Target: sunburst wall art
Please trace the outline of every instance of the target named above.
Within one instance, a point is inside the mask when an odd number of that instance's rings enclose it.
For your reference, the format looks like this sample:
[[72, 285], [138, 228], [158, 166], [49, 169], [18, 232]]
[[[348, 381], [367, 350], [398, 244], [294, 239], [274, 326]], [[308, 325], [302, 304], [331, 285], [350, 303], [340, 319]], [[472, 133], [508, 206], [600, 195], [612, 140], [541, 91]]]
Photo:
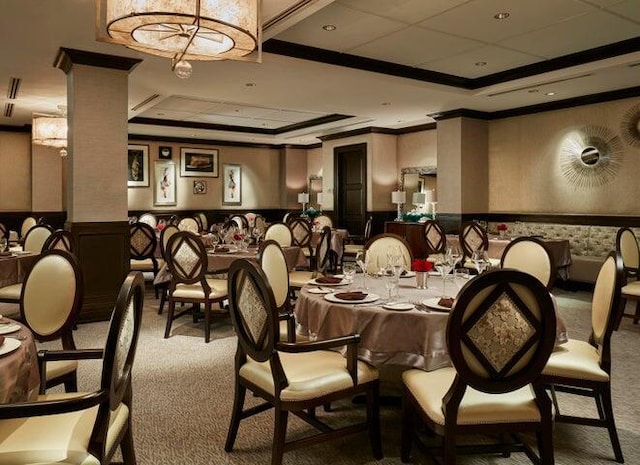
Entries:
[[623, 116], [621, 121], [620, 128], [622, 139], [631, 146], [640, 148], [640, 104], [636, 104], [627, 110]]
[[587, 126], [570, 133], [566, 136], [560, 148], [560, 166], [562, 174], [569, 183], [582, 188], [592, 188], [606, 184], [615, 177], [621, 166], [623, 158], [623, 146], [620, 138], [611, 129], [601, 126]]

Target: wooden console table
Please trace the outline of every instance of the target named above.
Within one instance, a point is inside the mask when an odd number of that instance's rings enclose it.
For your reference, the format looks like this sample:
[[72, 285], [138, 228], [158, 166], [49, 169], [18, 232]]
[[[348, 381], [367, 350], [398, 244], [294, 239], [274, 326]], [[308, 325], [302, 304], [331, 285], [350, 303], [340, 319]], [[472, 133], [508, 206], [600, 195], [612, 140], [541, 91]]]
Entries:
[[427, 248], [426, 241], [424, 237], [424, 223], [387, 221], [389, 222], [385, 222], [385, 233], [392, 233], [403, 237], [409, 244], [413, 258], [427, 258]]

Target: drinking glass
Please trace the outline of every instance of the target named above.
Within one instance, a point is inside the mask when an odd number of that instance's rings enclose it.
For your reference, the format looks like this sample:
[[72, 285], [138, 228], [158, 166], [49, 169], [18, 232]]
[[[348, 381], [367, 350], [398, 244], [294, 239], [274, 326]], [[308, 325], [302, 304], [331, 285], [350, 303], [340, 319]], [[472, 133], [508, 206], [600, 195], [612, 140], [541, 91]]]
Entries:
[[362, 271], [363, 272], [362, 285], [362, 289], [367, 290], [368, 289], [366, 285], [366, 278], [368, 266], [369, 256], [363, 251], [359, 251], [356, 256], [356, 262]]
[[446, 291], [446, 282], [448, 274], [450, 273], [453, 267], [451, 266], [450, 261], [445, 259], [440, 263], [436, 265], [436, 270], [440, 272], [442, 277], [442, 286], [443, 284], [442, 298], [447, 298]]
[[388, 303], [391, 304], [393, 300], [392, 292], [396, 287], [398, 279], [394, 267], [390, 266], [383, 269], [383, 277], [385, 281], [385, 287], [388, 292]]
[[486, 256], [486, 251], [479, 249], [474, 251], [471, 258], [478, 272], [478, 274], [482, 274], [486, 269], [488, 265], [488, 260]]
[[463, 268], [454, 271], [454, 282], [459, 291], [468, 281], [469, 279], [469, 274], [467, 269]]
[[343, 264], [343, 272], [345, 280], [347, 280], [350, 286], [353, 282], [356, 272], [356, 267], [354, 263], [348, 262]]
[[452, 266], [455, 268], [462, 258], [462, 254], [460, 249], [456, 246], [453, 246], [448, 249], [449, 253], [448, 254], [452, 263]]

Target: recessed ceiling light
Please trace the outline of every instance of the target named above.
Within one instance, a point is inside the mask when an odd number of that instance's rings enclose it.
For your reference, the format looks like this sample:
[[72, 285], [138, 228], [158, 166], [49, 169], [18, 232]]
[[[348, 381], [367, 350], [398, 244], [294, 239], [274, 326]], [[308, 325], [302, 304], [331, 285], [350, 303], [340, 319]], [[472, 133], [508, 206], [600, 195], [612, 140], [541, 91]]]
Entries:
[[494, 15], [494, 18], [500, 20], [508, 18], [511, 15], [507, 12], [501, 12]]
[[160, 112], [156, 114], [158, 115], [156, 116], [165, 116], [165, 113]]
[[391, 104], [391, 102], [384, 102], [380, 104], [383, 106], [390, 106]]
[[245, 86], [248, 87], [252, 87], [256, 86], [256, 83], [252, 82], [249, 82], [245, 83]]
[[528, 93], [537, 93], [540, 91], [537, 89], [530, 89], [529, 88]]
[[337, 29], [336, 25], [328, 24], [322, 26], [322, 29], [326, 31], [333, 31]]
[[554, 96], [555, 94], [555, 92], [548, 92], [544, 95], [550, 96]]
[[487, 64], [487, 62], [483, 61], [478, 61], [480, 62], [476, 62], [475, 65], [476, 66], [480, 67], [488, 65]]

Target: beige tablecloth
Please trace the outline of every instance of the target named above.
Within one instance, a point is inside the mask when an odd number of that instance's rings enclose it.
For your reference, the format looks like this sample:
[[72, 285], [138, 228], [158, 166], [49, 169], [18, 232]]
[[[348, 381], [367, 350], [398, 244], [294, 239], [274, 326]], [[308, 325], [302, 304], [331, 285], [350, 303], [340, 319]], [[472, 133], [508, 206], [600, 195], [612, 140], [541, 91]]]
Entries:
[[[442, 312], [425, 313], [417, 310], [401, 311], [386, 310], [381, 305], [387, 295], [383, 279], [367, 277], [369, 291], [381, 296], [383, 300], [369, 304], [348, 304], [327, 302], [322, 294], [311, 294], [308, 286], [302, 289], [295, 307], [298, 334], [316, 336], [319, 340], [356, 333], [361, 335], [358, 355], [360, 359], [376, 367], [384, 365], [398, 365], [417, 368], [429, 371], [451, 365], [446, 345], [446, 327], [449, 314]], [[428, 276], [428, 290], [417, 289], [415, 277], [402, 278], [400, 282], [400, 293], [403, 301], [421, 301], [442, 295], [442, 278], [435, 276]], [[567, 342], [566, 326], [558, 317], [557, 344]], [[465, 281], [455, 283], [452, 277], [447, 282], [447, 295], [456, 295]], [[361, 275], [357, 275], [354, 288], [361, 284]]]
[[[349, 232], [345, 229], [332, 229], [330, 245], [330, 249], [336, 253], [337, 257], [337, 262], [340, 263], [342, 257], [344, 245], [345, 240], [349, 238]], [[313, 231], [312, 236], [311, 245], [315, 248], [320, 239], [321, 235], [321, 231]]]
[[[5, 336], [26, 336], [25, 340], [20, 341], [20, 347], [12, 352], [0, 356], [0, 403], [7, 403], [34, 400], [38, 396], [40, 382], [39, 377], [39, 371], [37, 359], [37, 352], [34, 340], [29, 329], [23, 325], [19, 331], [9, 334], [5, 334]], [[0, 327], [5, 323], [10, 323], [14, 321], [4, 318], [0, 322]]]
[[2, 287], [22, 282], [37, 259], [39, 254], [25, 254], [13, 255], [9, 257], [0, 256], [0, 287]]

